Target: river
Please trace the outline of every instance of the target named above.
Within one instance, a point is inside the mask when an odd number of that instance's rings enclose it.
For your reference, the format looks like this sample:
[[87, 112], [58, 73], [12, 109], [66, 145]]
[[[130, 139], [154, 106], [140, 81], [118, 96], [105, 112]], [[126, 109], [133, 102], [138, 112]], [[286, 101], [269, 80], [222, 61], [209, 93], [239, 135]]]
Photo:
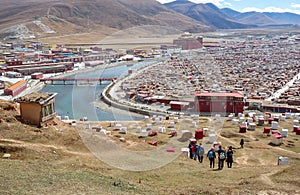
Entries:
[[[58, 115], [63, 117], [67, 116], [71, 119], [80, 119], [86, 117], [92, 121], [109, 121], [136, 120], [140, 120], [141, 118], [128, 115], [124, 115], [116, 113], [107, 112], [101, 109], [95, 107], [94, 102], [97, 101], [100, 94], [109, 82], [102, 82], [102, 85], [61, 85], [51, 85], [49, 84], [44, 88], [40, 91], [52, 93], [57, 93], [57, 96], [55, 98], [55, 108]], [[101, 78], [122, 77], [128, 74], [128, 70], [133, 69], [137, 69], [145, 66], [151, 64], [158, 62], [160, 60], [153, 60], [149, 61], [138, 62], [130, 66], [125, 65], [108, 68], [99, 69], [92, 71], [78, 74], [68, 77], [73, 78]]]

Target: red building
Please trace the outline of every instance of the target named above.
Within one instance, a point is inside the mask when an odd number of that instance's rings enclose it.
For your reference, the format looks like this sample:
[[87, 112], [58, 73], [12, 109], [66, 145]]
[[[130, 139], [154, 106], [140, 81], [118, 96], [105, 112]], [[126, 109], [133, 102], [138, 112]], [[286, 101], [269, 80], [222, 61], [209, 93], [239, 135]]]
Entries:
[[16, 83], [7, 88], [4, 89], [4, 95], [9, 96], [9, 95], [14, 96], [16, 96], [17, 95], [23, 91], [27, 88], [27, 84], [25, 80], [21, 80]]
[[187, 32], [185, 32], [177, 39], [173, 40], [173, 44], [180, 48], [184, 50], [198, 49], [203, 47], [203, 37], [195, 37], [191, 34]]
[[195, 97], [195, 110], [196, 112], [205, 113], [217, 113], [226, 114], [233, 113], [237, 114], [239, 113], [243, 113], [244, 109], [244, 96], [238, 93], [220, 93], [200, 92], [196, 92]]
[[169, 102], [171, 109], [171, 110], [180, 111], [184, 111], [188, 110], [188, 109], [190, 105], [190, 104], [189, 102], [175, 101], [170, 101], [170, 104]]
[[24, 63], [22, 61], [17, 59], [12, 59], [14, 60], [8, 60], [6, 61], [6, 65], [9, 66], [21, 65]]
[[38, 73], [40, 72], [31, 74], [31, 79], [42, 79], [43, 77], [43, 73]]

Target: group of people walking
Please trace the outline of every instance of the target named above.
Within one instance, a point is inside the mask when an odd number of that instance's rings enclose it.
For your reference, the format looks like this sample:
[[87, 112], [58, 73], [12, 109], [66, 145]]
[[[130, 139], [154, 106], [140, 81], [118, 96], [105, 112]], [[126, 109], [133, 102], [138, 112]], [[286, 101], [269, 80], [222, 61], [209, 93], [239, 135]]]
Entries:
[[[209, 160], [210, 168], [214, 168], [215, 166], [215, 161], [217, 157], [218, 159], [218, 169], [221, 170], [223, 169], [225, 160], [227, 162], [227, 166], [228, 168], [232, 168], [233, 158], [233, 150], [232, 146], [229, 146], [227, 150], [227, 151], [223, 149], [221, 145], [220, 145], [216, 151], [214, 147], [212, 147], [207, 153], [207, 157]], [[205, 153], [204, 146], [200, 142], [198, 146], [197, 143], [190, 143], [188, 147], [189, 147], [189, 157], [192, 159], [197, 160], [201, 163], [203, 162], [203, 158]]]
[[190, 143], [189, 146], [189, 152], [190, 158], [195, 160], [199, 159], [197, 160], [201, 163], [203, 162], [203, 158], [205, 153], [204, 147], [201, 142], [198, 146], [197, 143]]
[[227, 166], [228, 168], [232, 168], [233, 158], [233, 151], [232, 146], [229, 146], [228, 150], [226, 151], [221, 147], [223, 146], [219, 146], [218, 150], [216, 152], [214, 146], [208, 151], [207, 156], [210, 162], [210, 168], [214, 168], [215, 166], [216, 153], [218, 154], [218, 169], [221, 170], [222, 170], [224, 166], [224, 162], [226, 161], [227, 162]]

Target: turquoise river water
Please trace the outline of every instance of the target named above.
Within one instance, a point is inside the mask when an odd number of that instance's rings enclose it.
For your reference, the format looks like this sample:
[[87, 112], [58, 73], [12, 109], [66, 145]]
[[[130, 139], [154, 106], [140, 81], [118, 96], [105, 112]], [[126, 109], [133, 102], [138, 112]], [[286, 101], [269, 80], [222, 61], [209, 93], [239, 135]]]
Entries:
[[[79, 119], [85, 117], [89, 120], [96, 121], [102, 121], [125, 120], [137, 120], [142, 119], [128, 115], [123, 115], [116, 113], [111, 113], [95, 107], [94, 102], [98, 100], [99, 96], [103, 90], [109, 83], [108, 81], [100, 85], [48, 85], [40, 91], [54, 93], [58, 93], [55, 99], [55, 108], [58, 115], [63, 117], [67, 116], [71, 119]], [[152, 64], [159, 61], [151, 60], [153, 61], [145, 61], [136, 63], [130, 66], [125, 65], [98, 70], [77, 74], [69, 77], [71, 78], [102, 78], [121, 77], [126, 75], [130, 69], [137, 69], [147, 65]]]

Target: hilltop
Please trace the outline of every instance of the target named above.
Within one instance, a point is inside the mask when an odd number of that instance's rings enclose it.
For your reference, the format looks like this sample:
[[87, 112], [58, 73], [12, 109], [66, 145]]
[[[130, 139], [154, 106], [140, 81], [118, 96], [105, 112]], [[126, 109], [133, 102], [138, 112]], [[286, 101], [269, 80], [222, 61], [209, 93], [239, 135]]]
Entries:
[[164, 4], [169, 8], [189, 17], [209, 26], [211, 26], [217, 29], [237, 29], [255, 27], [255, 25], [249, 25], [246, 23], [239, 22], [234, 19], [226, 14], [221, 10], [215, 6], [216, 5], [210, 3], [204, 4], [198, 3], [200, 4], [193, 3], [189, 1], [175, 1], [170, 3]]
[[[51, 193], [62, 194], [79, 194], [83, 193], [90, 194], [236, 194], [240, 193], [255, 194], [299, 194], [299, 182], [298, 172], [300, 164], [299, 157], [299, 137], [290, 132], [289, 137], [285, 139], [283, 145], [277, 147], [269, 145], [270, 137], [263, 137], [261, 127], [254, 131], [248, 131], [244, 134], [238, 133], [238, 126], [232, 126], [230, 121], [224, 121], [221, 136], [217, 139], [225, 146], [231, 145], [235, 148], [233, 169], [225, 168], [221, 171], [210, 169], [206, 157], [203, 164], [188, 158], [183, 154], [170, 163], [160, 168], [148, 171], [126, 171], [111, 166], [99, 160], [89, 151], [81, 138], [84, 133], [94, 135], [99, 134], [94, 130], [80, 129], [80, 122], [78, 125], [78, 129], [68, 124], [56, 119], [45, 127], [37, 128], [20, 122], [17, 104], [0, 100], [0, 156], [8, 152], [12, 157], [0, 159], [1, 165], [2, 179], [0, 183], [0, 193], [43, 194]], [[115, 141], [124, 147], [132, 150], [141, 149], [150, 150], [154, 148], [130, 134], [124, 135], [127, 141], [123, 142]], [[277, 156], [288, 156], [292, 162], [288, 165], [277, 166]], [[242, 136], [245, 140], [245, 149], [239, 149], [239, 141]], [[189, 119], [181, 120], [182, 127], [175, 128], [188, 128]], [[279, 123], [281, 127], [290, 128], [291, 121]], [[209, 120], [199, 118], [199, 124], [206, 126]], [[104, 128], [109, 129], [109, 122], [97, 122]], [[125, 125], [140, 125], [142, 121], [135, 123], [119, 122]], [[113, 130], [113, 137], [120, 137], [118, 131]], [[161, 134], [156, 139], [170, 139]]]
[[[22, 1], [14, 0], [2, 0], [0, 10], [0, 39], [11, 40], [17, 39], [41, 41], [47, 43], [63, 43], [82, 44], [99, 42], [113, 34], [128, 30], [133, 31], [137, 37], [146, 37], [150, 39], [154, 37], [159, 37], [162, 35], [177, 35], [187, 31], [193, 33], [202, 33], [215, 31], [219, 29], [239, 29], [262, 28], [299, 28], [300, 15], [290, 13], [267, 13], [249, 12], [243, 13], [227, 8], [221, 9], [211, 3], [195, 3], [185, 0], [174, 1], [170, 3], [162, 4], [154, 0], [143, 1], [125, 0], [89, 0], [85, 1], [81, 0], [67, 0], [63, 1], [55, 0], [44, 1], [40, 0], [26, 0]], [[127, 39], [125, 34], [121, 39]], [[172, 43], [172, 40], [168, 40], [167, 43]]]
[[90, 0], [86, 1], [78, 0], [68, 0], [64, 1], [52, 0], [47, 1], [35, 0], [26, 0], [21, 2], [17, 0], [9, 1], [1, 1], [0, 16], [1, 37], [13, 37], [30, 38], [34, 37], [39, 38], [50, 37], [54, 37], [58, 40], [69, 39], [79, 42], [92, 42], [97, 36], [98, 40], [111, 34], [118, 31], [134, 27], [147, 26], [152, 25], [157, 27], [169, 28], [173, 28], [176, 33], [179, 31], [202, 32], [212, 30], [212, 28], [198, 22], [186, 16], [177, 13], [154, 0], [144, 1], [120, 0], [115, 1], [107, 0]]
[[205, 4], [201, 3], [196, 4], [187, 0], [178, 0], [169, 3], [163, 4], [171, 9], [177, 12], [187, 16], [199, 22], [217, 29], [236, 29], [257, 28], [262, 27], [266, 28], [273, 27], [299, 27], [300, 15], [295, 14], [286, 12], [287, 13], [266, 12], [262, 13], [258, 12], [248, 12], [242, 13], [229, 8], [224, 8], [220, 9], [210, 2]]

